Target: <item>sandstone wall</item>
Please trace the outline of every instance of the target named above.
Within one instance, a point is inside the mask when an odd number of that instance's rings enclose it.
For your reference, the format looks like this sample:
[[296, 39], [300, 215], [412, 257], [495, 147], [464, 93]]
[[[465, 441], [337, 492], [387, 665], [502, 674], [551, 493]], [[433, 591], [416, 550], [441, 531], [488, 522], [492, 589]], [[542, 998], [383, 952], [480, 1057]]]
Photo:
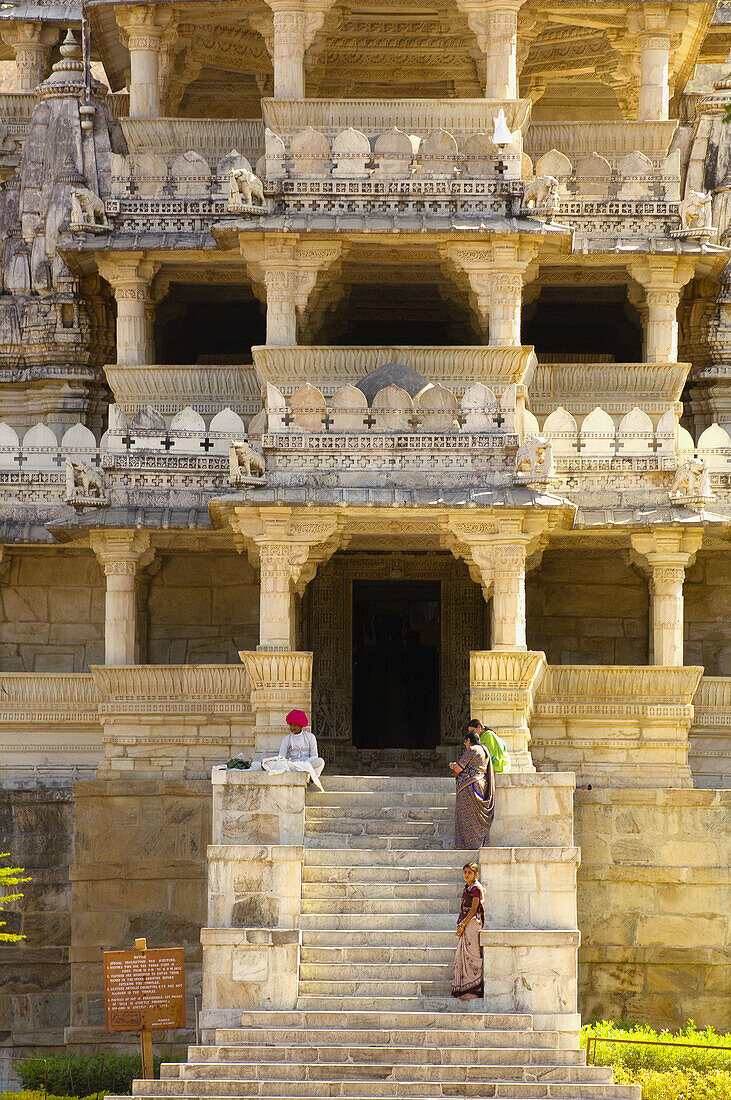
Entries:
[[649, 627], [649, 594], [646, 579], [627, 562], [623, 554], [600, 551], [561, 550], [545, 551], [539, 570], [528, 574], [526, 586], [527, 623], [527, 642], [529, 650], [543, 650], [549, 664], [642, 665], [648, 663]]
[[97, 560], [92, 553], [57, 547], [10, 553], [10, 564], [0, 578], [0, 670], [5, 671], [46, 672], [84, 672], [91, 664], [104, 662], [104, 582]]
[[155, 1047], [162, 1054], [191, 1041], [194, 1022], [194, 997], [201, 991], [201, 960], [200, 929], [206, 922], [207, 890], [206, 846], [210, 843], [211, 791], [210, 781], [120, 781], [75, 783], [76, 825], [75, 857], [71, 872], [73, 916], [71, 942], [71, 1002], [69, 1044], [74, 1049], [87, 1050], [109, 1041], [105, 1033], [101, 950], [131, 947], [136, 937], [146, 936], [149, 947], [182, 946], [185, 952], [188, 1032], [156, 1033]]
[[656, 1026], [673, 1027], [692, 1017], [698, 1025], [712, 1024], [719, 1029], [731, 1029], [729, 934], [731, 923], [731, 891], [729, 887], [730, 840], [728, 828], [731, 791], [609, 789], [575, 792], [575, 837], [583, 852], [578, 882], [578, 910], [582, 941], [580, 952], [580, 1006], [584, 1018], [624, 1016], [648, 1020]]
[[150, 578], [147, 617], [147, 664], [226, 663], [239, 664], [238, 650], [255, 649], [259, 641], [259, 595], [258, 580], [245, 555], [221, 551], [214, 554], [185, 553], [161, 555], [159, 570]]
[[21, 887], [24, 898], [2, 917], [7, 923], [7, 930], [25, 935], [27, 940], [17, 945], [0, 944], [0, 1036], [7, 1063], [24, 1054], [24, 1048], [55, 1047], [64, 1042], [64, 1028], [69, 1022], [70, 989], [71, 893], [69, 870], [73, 847], [73, 796], [70, 789], [37, 789], [33, 790], [0, 791], [0, 852], [9, 852], [11, 864], [25, 867], [33, 881]]
[[684, 660], [686, 665], [703, 664], [706, 676], [731, 676], [731, 554], [720, 552], [700, 552], [692, 568], [687, 571], [684, 589], [684, 609], [685, 627]]

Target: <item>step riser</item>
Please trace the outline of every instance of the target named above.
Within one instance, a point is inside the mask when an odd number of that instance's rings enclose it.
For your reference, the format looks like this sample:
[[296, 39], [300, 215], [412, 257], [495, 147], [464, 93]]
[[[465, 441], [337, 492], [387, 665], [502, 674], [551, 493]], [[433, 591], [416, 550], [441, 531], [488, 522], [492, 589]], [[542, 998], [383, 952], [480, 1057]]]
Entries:
[[[460, 1033], [425, 1032], [409, 1034], [382, 1032], [380, 1040], [372, 1040], [368, 1033], [353, 1033], [351, 1043], [335, 1045], [333, 1032], [321, 1031], [306, 1035], [295, 1036], [290, 1046], [270, 1044], [260, 1045], [254, 1037], [249, 1044], [232, 1047], [190, 1047], [188, 1055], [191, 1062], [205, 1065], [210, 1069], [222, 1070], [229, 1063], [260, 1061], [295, 1061], [302, 1060], [325, 1061], [343, 1061], [357, 1049], [365, 1060], [403, 1062], [408, 1054], [413, 1060], [422, 1049], [430, 1049], [429, 1058], [445, 1064], [472, 1064], [473, 1059], [490, 1066], [557, 1065], [584, 1065], [583, 1052], [534, 1049], [524, 1046], [477, 1045]], [[172, 1064], [163, 1067], [166, 1077], [179, 1073], [180, 1065]]]
[[[639, 1100], [639, 1091], [629, 1087], [574, 1082], [570, 1083], [482, 1082], [468, 1079], [443, 1081], [355, 1080], [311, 1077], [305, 1080], [259, 1080], [228, 1082], [165, 1081], [136, 1081], [133, 1087], [133, 1096], [182, 1098], [186, 1096], [227, 1097], [261, 1096], [272, 1097], [346, 1097], [355, 1098], [378, 1097], [415, 1100], [428, 1100], [432, 1097], [457, 1097], [467, 1100], [484, 1100], [489, 1097], [517, 1100], [623, 1100]], [[310, 1067], [311, 1071], [325, 1067]]]
[[[367, 1078], [373, 1066], [392, 1067], [395, 1076], [404, 1079], [422, 1079], [431, 1080], [464, 1079], [467, 1072], [475, 1069], [474, 1079], [488, 1080], [551, 1081], [575, 1081], [602, 1083], [611, 1080], [611, 1071], [603, 1067], [545, 1064], [541, 1066], [489, 1061], [489, 1052], [464, 1049], [457, 1052], [432, 1048], [416, 1051], [405, 1048], [338, 1048], [314, 1047], [277, 1051], [263, 1047], [251, 1047], [252, 1057], [244, 1061], [221, 1064], [198, 1063], [183, 1065], [181, 1075], [183, 1080], [243, 1080], [287, 1077], [291, 1079], [307, 1078], [307, 1067], [323, 1067], [336, 1075], [360, 1067]], [[415, 1054], [424, 1054], [418, 1060]]]

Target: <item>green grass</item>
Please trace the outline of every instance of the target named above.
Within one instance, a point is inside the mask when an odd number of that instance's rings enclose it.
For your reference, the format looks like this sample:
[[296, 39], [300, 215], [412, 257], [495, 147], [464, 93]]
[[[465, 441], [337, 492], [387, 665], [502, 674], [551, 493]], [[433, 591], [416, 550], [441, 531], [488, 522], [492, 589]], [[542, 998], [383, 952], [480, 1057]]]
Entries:
[[[697, 1029], [692, 1020], [677, 1032], [663, 1031], [657, 1032], [646, 1024], [633, 1021], [603, 1021], [583, 1026], [581, 1044], [586, 1049], [588, 1037], [594, 1036], [610, 1039], [643, 1039], [663, 1043], [663, 1047], [614, 1043], [598, 1043], [592, 1059], [596, 1065], [611, 1065], [614, 1069], [614, 1078], [617, 1083], [642, 1085], [642, 1100], [731, 1100], [731, 1034], [716, 1032], [713, 1028]], [[689, 1049], [680, 1044], [697, 1044], [701, 1047], [724, 1047], [720, 1050]]]

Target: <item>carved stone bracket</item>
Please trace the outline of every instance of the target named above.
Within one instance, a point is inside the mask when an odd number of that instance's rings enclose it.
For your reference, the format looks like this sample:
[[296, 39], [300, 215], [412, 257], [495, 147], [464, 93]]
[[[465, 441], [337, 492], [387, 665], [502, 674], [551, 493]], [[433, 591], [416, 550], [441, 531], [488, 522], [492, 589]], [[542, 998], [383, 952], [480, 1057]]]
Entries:
[[441, 255], [446, 264], [457, 272], [458, 280], [466, 282], [471, 302], [483, 329], [488, 328], [490, 346], [520, 346], [520, 328], [523, 285], [538, 273], [535, 263], [539, 245], [498, 238], [493, 241], [478, 245], [448, 244], [441, 247]]

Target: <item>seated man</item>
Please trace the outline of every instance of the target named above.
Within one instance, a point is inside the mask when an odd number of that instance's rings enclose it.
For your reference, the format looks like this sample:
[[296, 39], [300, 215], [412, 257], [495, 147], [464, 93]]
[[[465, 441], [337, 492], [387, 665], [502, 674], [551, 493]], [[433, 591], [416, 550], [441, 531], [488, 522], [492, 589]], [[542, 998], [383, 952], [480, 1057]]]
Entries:
[[313, 734], [305, 730], [308, 724], [307, 716], [303, 711], [293, 710], [285, 717], [291, 732], [282, 739], [278, 756], [262, 760], [262, 769], [272, 774], [279, 774], [289, 771], [304, 771], [309, 773], [311, 779], [319, 789], [323, 790], [319, 777], [325, 766], [324, 760], [319, 757], [317, 742]]

